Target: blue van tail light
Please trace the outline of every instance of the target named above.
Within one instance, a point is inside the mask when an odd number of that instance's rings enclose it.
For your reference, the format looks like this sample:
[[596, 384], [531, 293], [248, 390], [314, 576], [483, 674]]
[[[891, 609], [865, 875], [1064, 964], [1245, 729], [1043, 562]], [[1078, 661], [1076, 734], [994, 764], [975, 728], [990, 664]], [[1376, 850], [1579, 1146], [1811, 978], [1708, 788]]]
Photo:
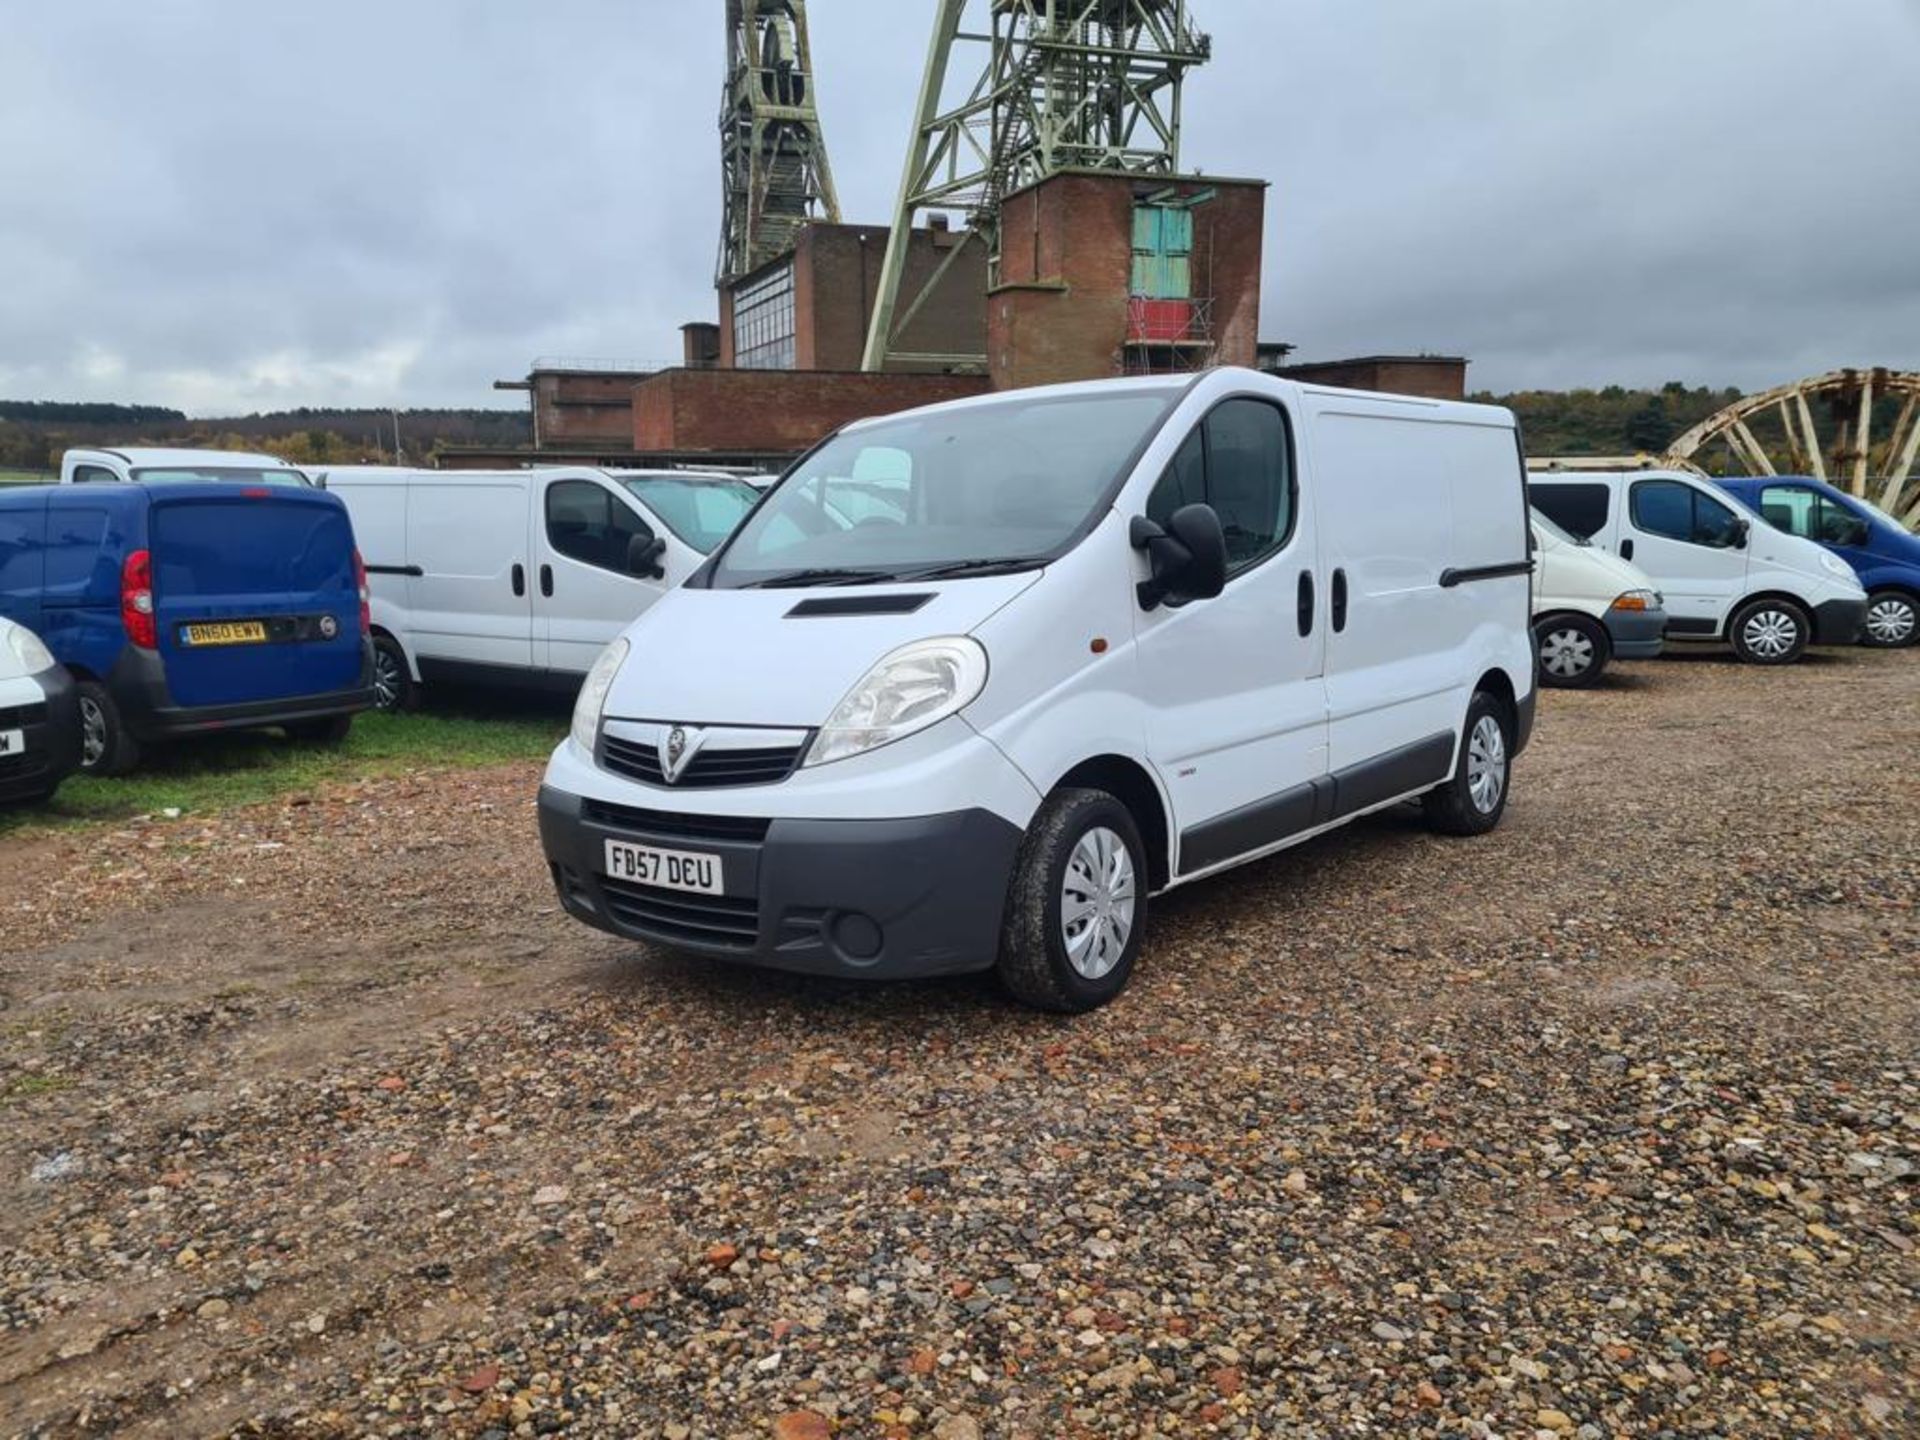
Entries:
[[366, 569], [360, 553], [356, 547], [353, 552], [353, 568], [359, 607], [360, 633], [364, 636], [371, 633], [370, 590]]
[[154, 610], [150, 551], [142, 549], [130, 552], [124, 560], [121, 575], [121, 616], [125, 632], [130, 643], [144, 649], [157, 649], [157, 629]]

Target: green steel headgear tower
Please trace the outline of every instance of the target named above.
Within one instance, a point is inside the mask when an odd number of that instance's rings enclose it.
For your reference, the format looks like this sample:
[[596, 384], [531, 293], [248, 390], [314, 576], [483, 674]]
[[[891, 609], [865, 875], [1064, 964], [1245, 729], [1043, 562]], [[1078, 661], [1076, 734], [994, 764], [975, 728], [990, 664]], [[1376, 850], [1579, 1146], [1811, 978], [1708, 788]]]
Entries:
[[799, 228], [814, 219], [837, 223], [841, 216], [813, 92], [813, 77], [805, 0], [727, 0], [729, 65], [721, 127], [725, 203], [717, 281], [723, 286], [792, 250]]
[[936, 0], [933, 34], [877, 302], [865, 350], [864, 369], [879, 371], [898, 355], [894, 344], [946, 270], [900, 307], [912, 223], [922, 211], [959, 212], [971, 229], [967, 243], [985, 243], [996, 279], [999, 254], [998, 211], [1004, 196], [1066, 170], [1102, 170], [1151, 176], [1178, 173], [1182, 86], [1188, 70], [1210, 59], [1210, 40], [1193, 27], [1186, 0]]

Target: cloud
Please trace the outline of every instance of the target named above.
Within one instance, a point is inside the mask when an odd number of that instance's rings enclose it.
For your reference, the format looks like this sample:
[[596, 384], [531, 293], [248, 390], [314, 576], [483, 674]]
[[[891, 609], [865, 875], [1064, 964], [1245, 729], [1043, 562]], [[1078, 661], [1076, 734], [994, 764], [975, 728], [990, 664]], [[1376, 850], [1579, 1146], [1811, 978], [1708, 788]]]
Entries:
[[[215, 0], [140, 7], [76, 0], [11, 10], [0, 147], [0, 395], [174, 403], [204, 414], [299, 404], [495, 404], [489, 385], [545, 353], [669, 361], [683, 320], [709, 316], [719, 207], [716, 119], [723, 60], [720, 6], [651, 0], [559, 0], [541, 8], [478, 0], [284, 7]], [[1686, 381], [1759, 387], [1838, 364], [1920, 365], [1920, 194], [1907, 153], [1920, 8], [1907, 0], [1610, 0], [1606, 6], [1549, 6], [1532, 0], [1194, 0], [1218, 56], [1188, 89], [1187, 164], [1273, 179], [1264, 331], [1315, 357], [1404, 348], [1468, 353], [1486, 387]], [[815, 0], [812, 10], [823, 118], [848, 218], [888, 218], [924, 56], [929, 5], [898, 0]]]

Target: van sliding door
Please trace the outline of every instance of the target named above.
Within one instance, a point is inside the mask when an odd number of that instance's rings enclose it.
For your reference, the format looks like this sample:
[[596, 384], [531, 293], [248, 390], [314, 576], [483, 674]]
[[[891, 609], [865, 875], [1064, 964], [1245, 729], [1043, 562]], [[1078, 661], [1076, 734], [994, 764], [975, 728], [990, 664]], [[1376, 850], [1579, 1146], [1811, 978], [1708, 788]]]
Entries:
[[416, 655], [428, 677], [483, 679], [488, 668], [525, 672], [534, 666], [526, 516], [529, 477], [513, 475], [463, 476], [452, 471], [416, 477], [408, 492], [407, 536], [410, 561], [420, 571], [409, 579]]

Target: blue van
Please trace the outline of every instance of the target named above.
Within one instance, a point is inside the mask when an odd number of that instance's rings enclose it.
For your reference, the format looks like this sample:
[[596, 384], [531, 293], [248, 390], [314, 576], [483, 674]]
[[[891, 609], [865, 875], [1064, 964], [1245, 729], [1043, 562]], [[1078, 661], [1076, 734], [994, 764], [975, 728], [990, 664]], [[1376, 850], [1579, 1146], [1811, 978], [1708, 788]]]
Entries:
[[0, 614], [33, 629], [76, 680], [82, 729], [82, 769], [95, 775], [131, 770], [145, 744], [230, 729], [279, 726], [298, 738], [338, 741], [374, 697], [366, 583], [346, 511], [338, 498], [314, 489], [214, 483], [133, 483], [123, 485], [26, 487], [0, 490]]
[[1920, 539], [1883, 511], [1860, 497], [1849, 495], [1826, 482], [1808, 476], [1714, 477], [1714, 482], [1763, 516], [1775, 528], [1817, 542], [1850, 564], [1869, 596], [1861, 643], [1880, 648], [1903, 648], [1920, 638]]

